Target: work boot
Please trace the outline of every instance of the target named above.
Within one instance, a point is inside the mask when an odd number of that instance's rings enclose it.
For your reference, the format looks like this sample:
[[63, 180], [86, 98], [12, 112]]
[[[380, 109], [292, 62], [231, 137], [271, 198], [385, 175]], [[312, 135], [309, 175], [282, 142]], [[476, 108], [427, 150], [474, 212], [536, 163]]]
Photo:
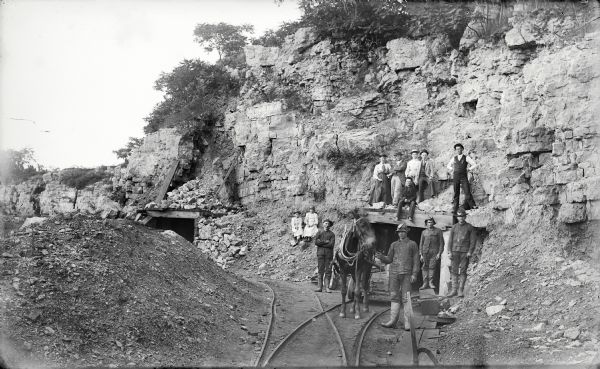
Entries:
[[315, 290], [313, 291], [318, 292], [322, 292], [323, 286], [323, 275], [321, 274], [319, 274], [318, 279], [318, 288]]
[[457, 295], [458, 283], [458, 275], [451, 274], [451, 281], [452, 287], [451, 292], [446, 296], [449, 297], [453, 297]]
[[333, 291], [329, 288], [330, 284], [330, 278], [329, 276], [325, 276], [324, 278], [324, 282], [323, 283], [325, 288], [325, 292], [330, 293]]
[[429, 280], [428, 275], [428, 270], [424, 269], [422, 271], [423, 283], [419, 289], [424, 289], [428, 288], [428, 284]]
[[429, 272], [429, 286], [431, 289], [435, 289], [437, 287], [434, 284], [433, 279], [434, 273], [434, 269], [430, 269]]
[[457, 296], [460, 297], [464, 297], [464, 288], [466, 281], [467, 276], [465, 275], [460, 275], [459, 280], [458, 292]]
[[400, 304], [401, 303], [392, 301], [391, 304], [390, 315], [390, 319], [389, 321], [385, 323], [381, 323], [381, 327], [382, 326], [386, 328], [393, 328], [395, 327], [397, 322], [398, 322], [400, 309]]

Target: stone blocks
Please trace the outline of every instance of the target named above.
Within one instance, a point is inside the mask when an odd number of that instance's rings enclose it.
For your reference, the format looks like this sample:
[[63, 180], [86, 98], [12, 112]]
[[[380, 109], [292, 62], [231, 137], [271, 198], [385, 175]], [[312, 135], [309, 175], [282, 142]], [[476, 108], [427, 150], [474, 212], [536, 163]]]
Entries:
[[571, 224], [572, 223], [577, 223], [585, 221], [587, 219], [586, 212], [586, 204], [582, 203], [568, 203], [562, 205], [559, 210], [558, 219], [559, 222]]

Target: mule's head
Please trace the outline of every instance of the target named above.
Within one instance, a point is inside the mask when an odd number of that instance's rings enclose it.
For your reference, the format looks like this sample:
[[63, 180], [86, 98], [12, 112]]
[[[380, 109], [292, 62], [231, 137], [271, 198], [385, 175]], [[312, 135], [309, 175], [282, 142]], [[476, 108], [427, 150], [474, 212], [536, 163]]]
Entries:
[[375, 232], [372, 226], [365, 218], [361, 217], [355, 221], [354, 228], [355, 226], [355, 235], [360, 239], [361, 249], [370, 252], [375, 249], [375, 240], [376, 242]]

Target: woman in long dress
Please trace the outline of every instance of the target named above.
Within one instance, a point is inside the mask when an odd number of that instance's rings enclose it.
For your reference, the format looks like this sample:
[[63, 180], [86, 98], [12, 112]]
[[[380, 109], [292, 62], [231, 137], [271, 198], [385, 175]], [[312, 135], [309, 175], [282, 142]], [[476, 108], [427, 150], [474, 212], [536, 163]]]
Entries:
[[303, 236], [305, 240], [310, 241], [317, 234], [318, 230], [318, 216], [315, 211], [315, 207], [311, 206], [309, 210], [306, 214], [304, 219], [305, 225]]
[[372, 205], [373, 203], [384, 202], [385, 205], [392, 205], [391, 186], [391, 182], [392, 170], [391, 165], [387, 163], [387, 155], [382, 155], [378, 164], [375, 166], [372, 179], [373, 183], [369, 204]]

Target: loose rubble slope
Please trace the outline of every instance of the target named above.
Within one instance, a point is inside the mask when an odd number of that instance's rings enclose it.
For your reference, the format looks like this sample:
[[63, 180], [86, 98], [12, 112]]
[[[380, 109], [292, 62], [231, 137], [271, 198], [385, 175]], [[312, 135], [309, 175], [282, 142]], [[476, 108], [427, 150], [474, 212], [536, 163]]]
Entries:
[[529, 364], [590, 363], [600, 350], [600, 277], [598, 239], [598, 224], [594, 227], [575, 226], [569, 227], [558, 227], [550, 222], [542, 221], [537, 224], [523, 223], [516, 227], [503, 226], [492, 231], [483, 246], [479, 260], [470, 266], [470, 275], [464, 301], [453, 299], [458, 305], [457, 322], [448, 326], [441, 340], [441, 358], [444, 365], [497, 364]]
[[30, 367], [34, 362], [62, 366], [107, 365], [125, 365], [131, 363], [138, 365], [247, 365], [252, 363], [252, 352], [260, 348], [259, 329], [264, 330], [269, 305], [261, 288], [222, 270], [193, 245], [171, 231], [161, 232], [124, 220], [101, 220], [78, 215], [71, 217], [55, 217], [0, 240], [0, 280], [2, 343], [1, 352], [10, 367]]

